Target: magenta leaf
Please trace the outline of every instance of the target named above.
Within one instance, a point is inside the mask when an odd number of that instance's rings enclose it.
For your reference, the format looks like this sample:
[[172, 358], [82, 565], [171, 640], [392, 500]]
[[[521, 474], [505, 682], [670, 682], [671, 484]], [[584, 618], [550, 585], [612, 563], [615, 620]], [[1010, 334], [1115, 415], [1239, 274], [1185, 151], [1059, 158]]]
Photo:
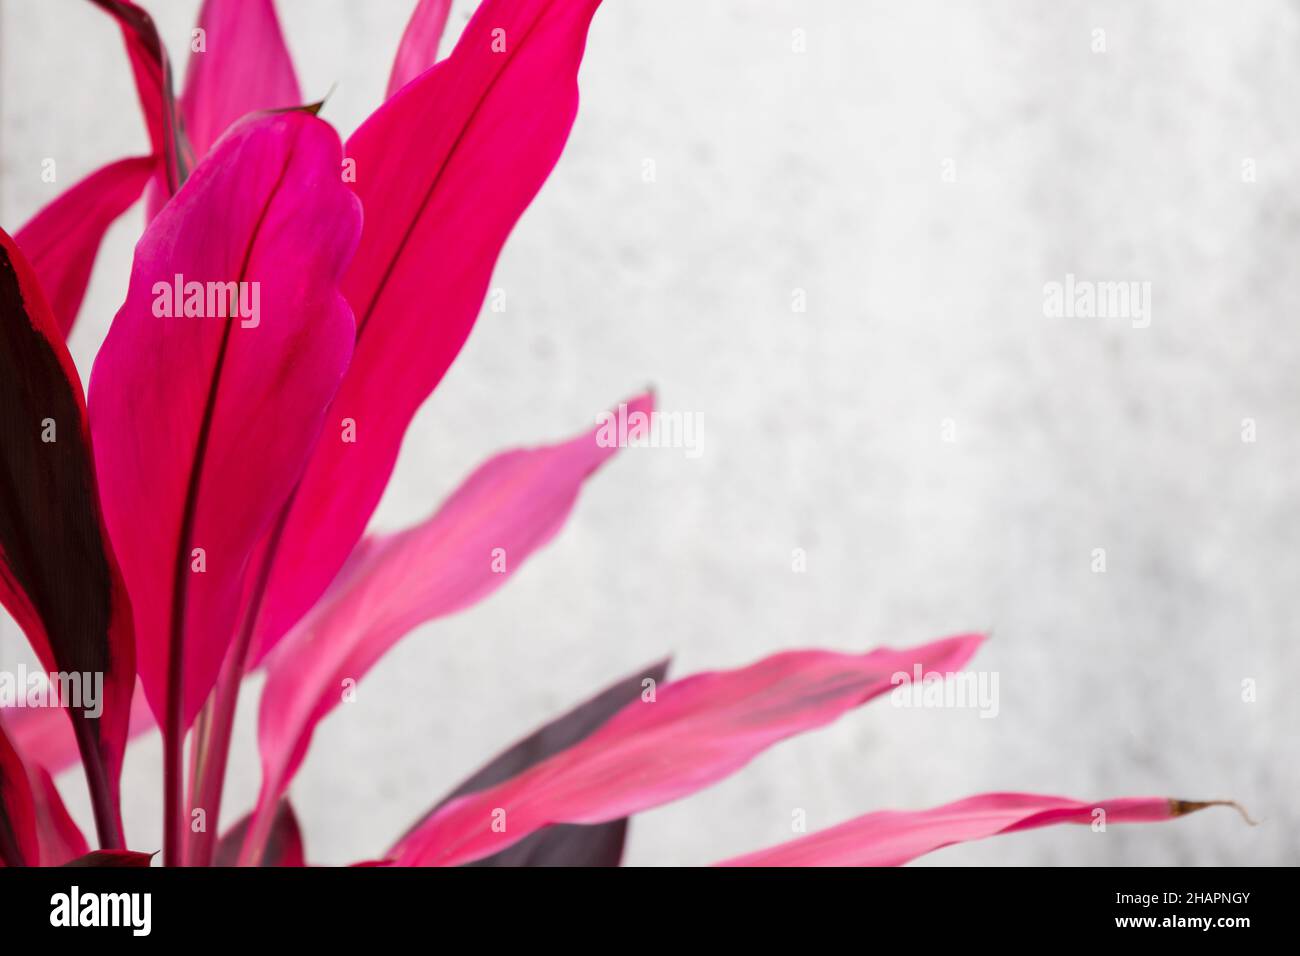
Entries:
[[436, 62], [438, 49], [450, 12], [451, 0], [419, 0], [405, 29], [391, 71], [386, 95], [390, 97], [409, 82], [424, 72]]
[[[213, 686], [233, 634], [248, 558], [296, 483], [351, 354], [355, 325], [337, 284], [356, 243], [360, 213], [356, 199], [339, 180], [340, 142], [330, 126], [300, 110], [252, 118], [228, 133], [149, 226], [137, 247], [129, 291], [93, 367], [89, 404], [106, 517], [134, 603], [143, 688], [163, 729], [168, 765], [178, 764], [181, 740]], [[167, 792], [179, 788], [179, 769], [172, 765]], [[167, 830], [174, 845], [181, 835]]]
[[357, 345], [353, 362], [327, 417], [327, 431], [314, 454], [279, 533], [266, 589], [250, 599], [257, 610], [258, 630], [247, 661], [251, 668], [317, 600], [352, 552], [382, 494], [412, 415], [437, 385], [462, 346], [480, 309], [495, 261], [507, 235], [560, 156], [577, 108], [576, 76], [596, 0], [485, 0], [449, 57], [408, 85], [376, 111], [347, 142], [345, 175], [353, 175], [365, 212], [361, 243], [343, 286], [357, 316]]
[[101, 841], [111, 847], [120, 845], [119, 783], [135, 666], [131, 608], [107, 536], [101, 512], [81, 384], [56, 321], [32, 271], [11, 238], [0, 231], [0, 599], [27, 636], [44, 669], [68, 675], [67, 691], [77, 699], [58, 701], [72, 727], [92, 791]]
[[[667, 659], [645, 668], [613, 685], [568, 713], [542, 727], [498, 756], [465, 781], [435, 806], [430, 815], [452, 800], [499, 784], [587, 738], [627, 704], [638, 699], [648, 688], [664, 682], [668, 666]], [[467, 865], [474, 866], [618, 866], [621, 860], [629, 820], [622, 818], [592, 826], [561, 824], [544, 828], [497, 854]]]
[[720, 866], [897, 866], [942, 847], [1011, 832], [1059, 824], [1097, 825], [1160, 822], [1226, 802], [1191, 802], [1160, 797], [1116, 799], [1088, 802], [1059, 797], [1020, 793], [988, 793], [922, 811], [878, 811], [783, 844], [726, 861]]
[[[0, 713], [10, 734], [11, 741], [28, 764], [38, 766], [56, 774], [78, 763], [80, 759], [77, 742], [70, 723], [58, 708], [28, 708], [0, 707]], [[127, 742], [157, 726], [153, 714], [137, 680], [130, 704]]]
[[74, 323], [85, 294], [98, 248], [109, 226], [137, 201], [157, 166], [155, 159], [151, 156], [125, 159], [101, 168], [76, 184], [46, 206], [13, 237], [28, 259], [49, 299], [60, 332], [66, 338]]
[[49, 772], [41, 767], [29, 765], [29, 778], [33, 800], [39, 851], [39, 866], [60, 866], [91, 851], [86, 839], [68, 812]]
[[203, 157], [227, 128], [250, 112], [292, 107], [301, 104], [300, 90], [272, 0], [204, 0], [198, 20], [198, 28], [203, 31], [204, 50], [191, 52], [180, 103], [188, 141], [196, 156]]
[[590, 737], [497, 786], [452, 801], [406, 836], [388, 853], [402, 865], [458, 865], [500, 852], [545, 826], [557, 823], [597, 823], [630, 815], [690, 794], [739, 770], [761, 751], [786, 738], [826, 724], [894, 686], [892, 678], [920, 666], [924, 672], [950, 673], [964, 666], [983, 638], [965, 634], [904, 651], [881, 649], [860, 656], [819, 650], [780, 653], [741, 669], [698, 674], [660, 687], [653, 699], [631, 702]]
[[[343, 679], [359, 680], [396, 642], [418, 624], [467, 608], [495, 590], [562, 527], [586, 478], [619, 449], [598, 443], [599, 427], [564, 443], [502, 453], [478, 468], [430, 519], [407, 530], [364, 540], [323, 599], [267, 661], [267, 675], [259, 715], [259, 741], [264, 775], [249, 846], [261, 840], [271, 812], [303, 760], [315, 725], [340, 702], [339, 688]], [[628, 404], [632, 411], [648, 412], [654, 405], [649, 394]]]
[[116, 20], [122, 32], [154, 154], [161, 164], [161, 175], [168, 195], [174, 194], [186, 177], [191, 163], [188, 146], [181, 131], [170, 63], [152, 18], [145, 10], [131, 0], [90, 0]]
[[[295, 111], [249, 121], [225, 139], [148, 229], [137, 247], [131, 286], [92, 370], [90, 407], [106, 513], [135, 602], [143, 689], [161, 719], [173, 668], [183, 689], [182, 726], [187, 728], [211, 688], [230, 638], [248, 554], [288, 494], [320, 429], [323, 408], [336, 387], [351, 351], [352, 317], [336, 283], [355, 241], [359, 209], [338, 178], [339, 139], [324, 122]], [[192, 305], [204, 315], [175, 314]], [[237, 305], [225, 298], [234, 282]]]

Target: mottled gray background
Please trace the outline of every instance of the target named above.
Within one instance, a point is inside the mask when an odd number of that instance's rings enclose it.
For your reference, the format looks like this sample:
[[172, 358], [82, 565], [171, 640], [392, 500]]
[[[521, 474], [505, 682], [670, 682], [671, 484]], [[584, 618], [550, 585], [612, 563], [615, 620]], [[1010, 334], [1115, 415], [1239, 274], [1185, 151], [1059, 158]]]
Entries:
[[[493, 282], [508, 293], [505, 313], [485, 312], [464, 353], [414, 424], [376, 524], [395, 528], [426, 514], [479, 460], [505, 446], [560, 437], [590, 425], [595, 411], [654, 382], [664, 408], [704, 416], [704, 455], [645, 449], [624, 454], [588, 486], [565, 532], [497, 595], [475, 609], [412, 634], [322, 727], [292, 792], [318, 863], [373, 857], [430, 803], [500, 747], [622, 674], [671, 650], [676, 673], [741, 664], [783, 647], [871, 648], [988, 627], [995, 634], [976, 664], [1000, 673], [1000, 715], [895, 709], [883, 700], [769, 751], [728, 781], [636, 820], [628, 862], [698, 864], [787, 839], [796, 807], [814, 830], [874, 808], [926, 806], [985, 790], [1239, 798], [1263, 824], [1251, 829], [1226, 810], [1154, 827], [1040, 831], [939, 852], [928, 863], [1250, 864], [1300, 861], [1295, 625], [1300, 582], [1300, 338], [1295, 334], [1300, 226], [1300, 9], [1295, 2], [789, 2], [606, 0], [590, 35], [579, 117], [564, 159], [508, 244]], [[107, 18], [79, 0], [0, 0], [0, 221], [10, 231], [81, 174], [146, 146], [125, 58]], [[378, 101], [411, 0], [279, 2], [308, 99], [334, 89], [324, 115], [347, 134]], [[1153, 323], [1043, 317], [1043, 284], [1065, 276], [1152, 282]], [[72, 344], [83, 377], [124, 292], [139, 210], [111, 233]], [[128, 756], [127, 823], [134, 846], [158, 846], [160, 751], [146, 741]], [[241, 708], [228, 812], [244, 812], [255, 794], [254, 695]], [[154, 2], [166, 42], [181, 59], [197, 2]], [[76, 776], [61, 778], [80, 819], [89, 820]], [[23, 641], [6, 621], [2, 647], [12, 661]], [[42, 158], [57, 158], [59, 183], [39, 182]], [[807, 549], [807, 573], [791, 573], [792, 549]], [[806, 289], [807, 312], [791, 312], [792, 290]], [[1257, 442], [1241, 441], [1242, 419], [1256, 420]], [[1097, 547], [1107, 549], [1107, 573], [1090, 570]], [[1244, 679], [1256, 681], [1257, 701], [1242, 702]]]

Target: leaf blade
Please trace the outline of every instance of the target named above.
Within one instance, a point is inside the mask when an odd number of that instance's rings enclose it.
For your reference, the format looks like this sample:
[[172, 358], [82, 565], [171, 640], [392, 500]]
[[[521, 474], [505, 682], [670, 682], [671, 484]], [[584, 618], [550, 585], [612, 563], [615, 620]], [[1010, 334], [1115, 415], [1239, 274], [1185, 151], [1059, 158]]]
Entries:
[[77, 183], [39, 211], [14, 237], [27, 257], [50, 301], [59, 329], [65, 338], [70, 332], [81, 306], [99, 247], [108, 228], [138, 200], [156, 167], [156, 160], [151, 156], [125, 159], [105, 166]]
[[450, 0], [419, 0], [405, 29], [390, 74], [386, 96], [391, 97], [402, 87], [434, 65], [440, 41], [445, 29], [451, 6]]
[[192, 52], [187, 66], [180, 106], [189, 143], [197, 157], [204, 156], [227, 128], [251, 112], [292, 107], [302, 102], [299, 86], [272, 0], [204, 0], [198, 19], [198, 29], [203, 31], [205, 50]]
[[20, 625], [46, 671], [77, 675], [76, 692], [87, 682], [102, 681], [99, 714], [87, 698], [59, 702], [71, 724], [92, 789], [102, 797], [96, 808], [101, 840], [120, 841], [119, 784], [135, 665], [132, 612], [121, 572], [107, 534], [80, 380], [37, 278], [13, 240], [0, 231], [0, 601]]
[[[592, 736], [503, 783], [449, 803], [404, 838], [388, 855], [402, 865], [458, 865], [504, 850], [544, 826], [556, 823], [596, 823], [629, 815], [685, 796], [735, 772], [773, 743], [827, 723], [894, 687], [896, 674], [912, 674], [914, 666], [943, 673], [961, 668], [982, 641], [980, 635], [960, 635], [904, 651], [882, 649], [863, 655], [816, 651], [794, 651], [772, 656], [739, 670], [700, 673], [663, 686], [652, 703], [637, 701], [626, 706]], [[497, 809], [505, 811], [505, 830], [491, 826]]]
[[717, 866], [898, 866], [943, 847], [1012, 832], [1060, 824], [1087, 825], [1095, 823], [1146, 823], [1170, 820], [1204, 806], [1162, 797], [1124, 798], [1087, 802], [1061, 797], [1021, 793], [987, 793], [921, 811], [877, 811], [785, 843], [724, 861]]
[[[546, 724], [496, 757], [442, 799], [424, 819], [452, 800], [503, 782], [589, 737], [608, 721], [621, 708], [642, 695], [647, 679], [654, 687], [665, 680], [669, 661], [663, 660], [626, 677], [562, 716]], [[617, 866], [621, 860], [629, 820], [625, 817], [592, 826], [562, 824], [543, 828], [505, 850], [467, 865], [478, 866]]]
[[[494, 263], [509, 233], [558, 159], [577, 109], [577, 75], [587, 28], [599, 0], [485, 0], [450, 55], [382, 105], [347, 142], [347, 156], [355, 165], [355, 191], [366, 209], [361, 242], [343, 287], [357, 314], [357, 347], [353, 362], [328, 415], [331, 428], [354, 422], [356, 442], [321, 441], [287, 511], [264, 592], [257, 599], [257, 628], [248, 661], [250, 670], [323, 594], [358, 542], [391, 474], [404, 433], [417, 408], [435, 389], [467, 338], [483, 300]], [[492, 50], [499, 30], [507, 38], [504, 52]], [[438, 306], [431, 321], [428, 303]]]
[[[95, 363], [90, 385], [90, 415], [108, 523], [134, 597], [143, 689], [163, 726], [172, 669], [180, 672], [180, 723], [187, 728], [211, 688], [233, 630], [247, 558], [289, 493], [319, 432], [323, 411], [347, 365], [353, 334], [352, 315], [336, 284], [355, 242], [360, 210], [337, 176], [339, 140], [326, 123], [302, 113], [282, 113], [247, 121], [225, 138], [148, 228], [138, 244], [130, 289]], [[232, 288], [259, 304], [260, 316], [230, 318], [232, 303], [218, 291], [216, 310], [208, 307], [214, 290]], [[199, 314], [183, 315], [181, 300], [191, 304], [190, 286], [199, 287]]]
[[[272, 810], [304, 759], [315, 726], [338, 705], [341, 680], [358, 680], [402, 637], [417, 624], [459, 611], [490, 594], [557, 533], [571, 512], [583, 482], [619, 449], [598, 444], [599, 427], [566, 442], [496, 455], [478, 468], [428, 520], [398, 533], [365, 539], [324, 598], [267, 661], [267, 678], [259, 711], [258, 735], [263, 775], [252, 842], [260, 840]], [[651, 395], [629, 403], [634, 412], [653, 408]]]
[[155, 24], [148, 12], [131, 0], [90, 0], [116, 21], [121, 31], [131, 65], [153, 153], [161, 163], [160, 177], [168, 195], [174, 194], [187, 177], [190, 164], [189, 148], [180, 129], [179, 112], [174, 96], [171, 65]]
[[69, 813], [49, 772], [40, 766], [29, 766], [29, 772], [36, 824], [40, 866], [58, 866], [90, 852], [90, 848], [84, 836]]

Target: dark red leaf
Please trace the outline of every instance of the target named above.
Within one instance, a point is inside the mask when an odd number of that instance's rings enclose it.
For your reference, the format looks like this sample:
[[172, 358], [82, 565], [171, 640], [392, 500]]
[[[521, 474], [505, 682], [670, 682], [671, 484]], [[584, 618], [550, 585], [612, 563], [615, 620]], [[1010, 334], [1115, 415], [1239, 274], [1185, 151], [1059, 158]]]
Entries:
[[96, 803], [96, 818], [101, 840], [111, 847], [120, 845], [118, 786], [135, 676], [131, 609], [107, 536], [100, 509], [82, 388], [59, 329], [32, 270], [9, 236], [0, 231], [0, 600], [24, 631], [45, 669], [77, 675], [102, 675], [102, 711], [96, 716], [86, 700], [63, 702], [73, 726]]
[[88, 853], [63, 865], [67, 867], [87, 867], [96, 868], [129, 867], [136, 868], [150, 866], [154, 854], [125, 850], [101, 850]]
[[[450, 793], [431, 810], [429, 815], [451, 800], [502, 783], [557, 753], [573, 746], [593, 733], [617, 712], [642, 693], [644, 679], [649, 678], [657, 684], [665, 679], [669, 661], [664, 660], [623, 679], [563, 716], [545, 725], [492, 760]], [[495, 855], [467, 864], [471, 866], [617, 866], [621, 859], [628, 821], [624, 818], [593, 826], [565, 824], [547, 827]]]
[[[259, 865], [265, 867], [306, 867], [304, 846], [299, 823], [287, 799], [282, 799], [277, 808]], [[214, 865], [225, 867], [235, 866], [251, 820], [251, 815], [243, 818], [222, 837], [216, 849]]]
[[39, 859], [36, 813], [27, 771], [18, 754], [11, 744], [2, 726], [0, 726], [0, 866], [15, 866], [36, 865]]

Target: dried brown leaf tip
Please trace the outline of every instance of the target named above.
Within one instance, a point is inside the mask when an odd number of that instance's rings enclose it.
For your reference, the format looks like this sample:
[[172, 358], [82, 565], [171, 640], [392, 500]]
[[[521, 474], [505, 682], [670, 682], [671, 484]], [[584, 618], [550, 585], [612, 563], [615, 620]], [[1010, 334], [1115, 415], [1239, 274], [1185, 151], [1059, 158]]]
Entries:
[[1234, 801], [1227, 800], [1205, 801], [1190, 801], [1175, 799], [1170, 799], [1170, 806], [1171, 816], [1176, 817], [1186, 815], [1212, 806], [1226, 806], [1235, 809], [1249, 825], [1254, 826], [1258, 824], [1241, 805]]

